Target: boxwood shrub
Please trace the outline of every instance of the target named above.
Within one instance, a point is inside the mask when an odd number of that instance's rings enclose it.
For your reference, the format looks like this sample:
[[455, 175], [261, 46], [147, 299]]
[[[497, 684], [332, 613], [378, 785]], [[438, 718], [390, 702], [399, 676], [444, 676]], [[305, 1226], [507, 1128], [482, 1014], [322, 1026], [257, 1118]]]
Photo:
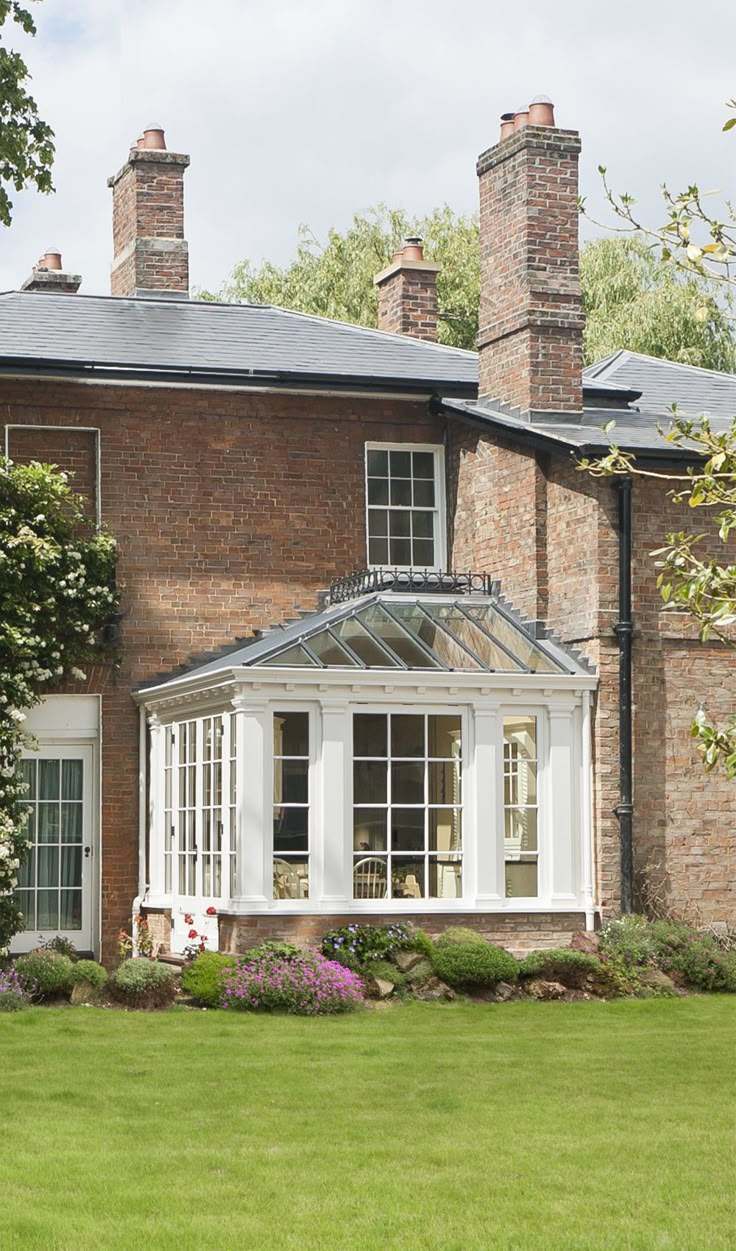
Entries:
[[173, 971], [166, 966], [142, 957], [135, 957], [122, 962], [111, 979], [110, 985], [115, 998], [129, 1007], [148, 1009], [168, 1007], [174, 1001], [176, 993], [176, 985]]
[[49, 949], [37, 949], [17, 958], [14, 963], [14, 968], [19, 981], [26, 993], [34, 1000], [46, 1000], [68, 996], [72, 992], [74, 963], [69, 956]]
[[85, 982], [96, 989], [100, 989], [107, 983], [108, 975], [103, 966], [93, 960], [82, 959], [76, 961], [73, 966], [72, 973], [73, 984]]
[[222, 976], [224, 970], [233, 967], [235, 960], [233, 956], [218, 952], [205, 952], [196, 956], [192, 963], [183, 970], [181, 978], [181, 988], [203, 1007], [214, 1008], [221, 1006], [223, 989]]
[[538, 977], [543, 979], [559, 981], [567, 986], [578, 987], [587, 976], [601, 973], [601, 963], [594, 955], [570, 949], [561, 948], [536, 951], [531, 953], [520, 962], [519, 975], [524, 978]]
[[466, 943], [449, 943], [436, 949], [433, 956], [433, 963], [436, 974], [444, 982], [453, 987], [492, 987], [501, 981], [515, 981], [518, 971], [518, 963], [512, 955], [503, 949], [482, 941], [475, 941]]

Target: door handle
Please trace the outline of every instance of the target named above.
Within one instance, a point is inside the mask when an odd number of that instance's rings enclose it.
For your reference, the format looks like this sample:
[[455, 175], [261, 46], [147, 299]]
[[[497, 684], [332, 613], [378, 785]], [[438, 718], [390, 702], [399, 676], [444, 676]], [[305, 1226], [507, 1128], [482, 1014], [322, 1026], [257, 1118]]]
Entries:
[[88, 845], [84, 847], [84, 857], [88, 859], [91, 855], [92, 850], [91, 846]]

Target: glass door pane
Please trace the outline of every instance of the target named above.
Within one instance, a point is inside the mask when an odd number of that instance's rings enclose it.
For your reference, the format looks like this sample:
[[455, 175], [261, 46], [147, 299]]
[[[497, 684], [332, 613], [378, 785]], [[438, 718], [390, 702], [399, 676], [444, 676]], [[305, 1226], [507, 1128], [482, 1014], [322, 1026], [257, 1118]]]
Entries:
[[85, 945], [89, 940], [87, 935], [82, 936], [85, 851], [85, 813], [84, 809], [85, 757], [81, 756], [28, 758], [21, 763], [21, 771], [28, 788], [25, 798], [30, 810], [27, 832], [31, 845], [20, 872], [16, 899], [25, 921], [24, 930], [52, 936], [67, 932], [72, 939]]

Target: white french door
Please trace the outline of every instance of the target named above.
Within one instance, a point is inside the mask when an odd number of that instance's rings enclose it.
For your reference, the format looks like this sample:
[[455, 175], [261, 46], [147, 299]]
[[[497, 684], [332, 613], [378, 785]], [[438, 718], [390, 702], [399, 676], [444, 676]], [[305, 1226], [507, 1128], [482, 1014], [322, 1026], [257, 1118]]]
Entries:
[[172, 949], [181, 951], [191, 942], [190, 929], [207, 936], [210, 948], [216, 940], [217, 925], [206, 909], [214, 910], [234, 892], [235, 852], [235, 716], [218, 714], [165, 726], [164, 769], [164, 890], [172, 899]]
[[31, 845], [20, 870], [16, 898], [25, 921], [24, 929], [13, 940], [12, 951], [29, 950], [57, 936], [71, 940], [79, 951], [92, 951], [93, 877], [93, 858], [97, 842], [94, 809], [94, 748], [90, 745], [53, 745], [25, 755], [20, 765], [29, 789], [24, 799], [30, 809], [27, 832]]

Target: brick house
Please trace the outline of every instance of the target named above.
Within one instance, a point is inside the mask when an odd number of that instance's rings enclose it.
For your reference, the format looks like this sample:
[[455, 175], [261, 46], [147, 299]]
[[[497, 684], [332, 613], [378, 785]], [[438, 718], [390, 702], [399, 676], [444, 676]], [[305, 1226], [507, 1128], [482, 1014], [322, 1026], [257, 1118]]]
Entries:
[[111, 624], [105, 659], [28, 716], [40, 748], [26, 760], [34, 846], [19, 888], [28, 928], [15, 943], [18, 951], [57, 931], [108, 959], [136, 910], [146, 911], [159, 941], [181, 951], [191, 930], [232, 951], [266, 935], [313, 939], [338, 919], [412, 917], [431, 931], [459, 922], [516, 948], [555, 943], [652, 890], [710, 922], [734, 919], [733, 786], [704, 774], [688, 732], [699, 702], [716, 718], [733, 710], [734, 657], [717, 643], [699, 644], [686, 617], [663, 611], [649, 554], [680, 521], [661, 482], [595, 480], [575, 470], [576, 458], [606, 449], [602, 427], [615, 418], [617, 441], [657, 469], [682, 463], [685, 452], [663, 445], [656, 427], [670, 403], [726, 421], [736, 407], [736, 379], [624, 353], [583, 369], [576, 202], [579, 135], [555, 127], [550, 105], [539, 100], [479, 159], [482, 297], [478, 355], [437, 345], [436, 270], [412, 239], [378, 277], [379, 329], [374, 331], [262, 306], [226, 306], [189, 300], [182, 185], [189, 158], [166, 150], [162, 130], [148, 130], [113, 179], [113, 297], [76, 295], [81, 280], [48, 251], [21, 291], [0, 295], [0, 383], [6, 452], [17, 461], [40, 459], [74, 472], [76, 486], [118, 541], [122, 620]]

